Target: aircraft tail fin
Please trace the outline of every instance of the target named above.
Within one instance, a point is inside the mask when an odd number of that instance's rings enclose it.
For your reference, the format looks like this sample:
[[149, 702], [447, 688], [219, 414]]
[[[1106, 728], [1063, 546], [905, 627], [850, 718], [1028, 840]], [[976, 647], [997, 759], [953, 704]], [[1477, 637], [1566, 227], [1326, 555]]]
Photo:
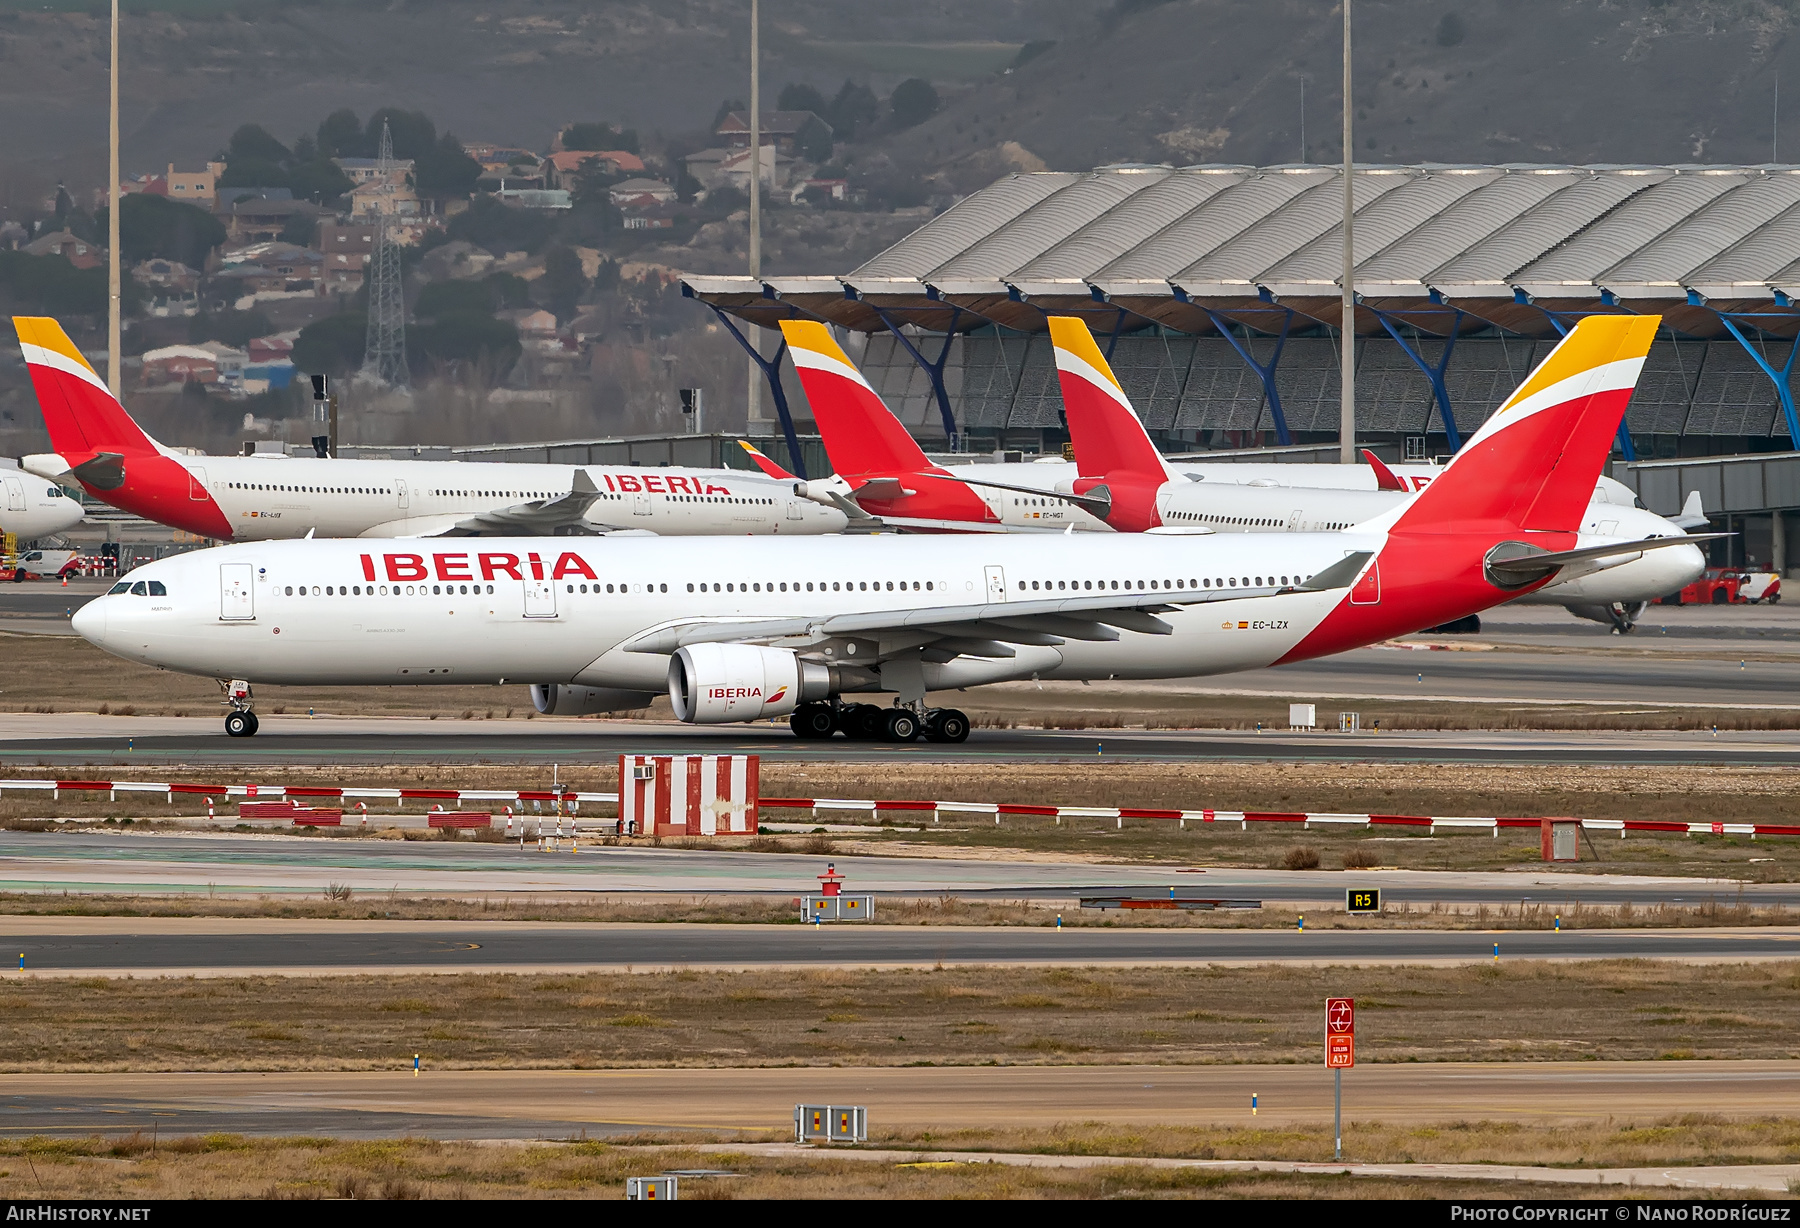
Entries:
[[1162, 475], [1165, 471], [1164, 462], [1085, 323], [1075, 317], [1049, 316], [1048, 320], [1069, 431], [1081, 476], [1101, 477], [1121, 471]]
[[786, 470], [749, 442], [740, 440], [739, 445], [748, 455], [753, 464], [767, 476], [779, 480], [793, 480], [796, 476]]
[[810, 407], [835, 471], [842, 475], [933, 471], [935, 467], [853, 364], [825, 325], [814, 321], [784, 320], [780, 323]]
[[126, 455], [157, 454], [160, 450], [127, 413], [54, 318], [16, 317], [12, 319], [54, 450], [72, 456], [104, 451]]
[[1660, 323], [1660, 317], [1609, 315], [1583, 318], [1507, 400], [1466, 443], [1434, 481], [1391, 515], [1393, 529], [1420, 529], [1457, 522], [1499, 522], [1527, 531], [1577, 531]]

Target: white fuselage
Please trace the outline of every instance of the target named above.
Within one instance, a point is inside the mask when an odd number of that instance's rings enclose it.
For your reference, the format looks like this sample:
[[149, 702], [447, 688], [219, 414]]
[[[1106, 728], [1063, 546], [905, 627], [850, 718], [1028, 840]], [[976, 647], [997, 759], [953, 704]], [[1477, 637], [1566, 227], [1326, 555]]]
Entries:
[[[95, 599], [76, 613], [75, 630], [114, 655], [177, 671], [253, 682], [331, 685], [463, 683], [567, 683], [653, 692], [665, 689], [669, 658], [661, 653], [624, 651], [621, 646], [661, 627], [693, 619], [812, 618], [869, 611], [921, 610], [1009, 599], [1032, 600], [1079, 591], [1238, 590], [1289, 586], [1354, 552], [1380, 548], [1381, 535], [1292, 534], [1278, 542], [1235, 537], [1145, 535], [873, 536], [798, 540], [478, 539], [454, 542], [326, 541], [238, 544], [164, 559], [130, 573], [145, 595], [120, 592]], [[1158, 615], [1174, 627], [1172, 636], [1126, 632], [1112, 642], [1068, 641], [1056, 647], [1022, 647], [997, 677], [1160, 678], [1257, 668], [1277, 661], [1345, 597], [1339, 590], [1229, 599]]]
[[[1375, 489], [1373, 473], [1367, 465], [1280, 464], [1258, 465], [1219, 464], [1199, 467], [1171, 466], [1171, 478], [1158, 492], [1157, 507], [1164, 525], [1174, 528], [1204, 528], [1219, 533], [1282, 533], [1328, 531], [1361, 524], [1400, 505], [1410, 494]], [[1564, 577], [1515, 601], [1532, 604], [1599, 605], [1642, 603], [1680, 590], [1704, 573], [1707, 558], [1696, 545], [1658, 549], [1599, 571]], [[1634, 504], [1629, 487], [1603, 476], [1584, 515], [1581, 533], [1602, 538], [1641, 539], [1684, 535], [1683, 528]], [[1052, 497], [986, 490], [991, 507], [999, 496], [1012, 523], [1111, 530], [1088, 512]], [[1076, 476], [1075, 464], [1041, 462], [953, 467], [952, 473], [1051, 491], [1069, 491]], [[1397, 477], [1420, 490], [1442, 470], [1434, 465], [1395, 466]]]
[[0, 533], [11, 534], [21, 543], [55, 535], [74, 527], [82, 521], [84, 513], [81, 504], [67, 495], [62, 489], [31, 473], [9, 468], [0, 468]]
[[663, 536], [839, 532], [847, 522], [842, 513], [794, 495], [793, 484], [738, 470], [481, 462], [383, 461], [336, 458], [181, 457], [182, 464], [203, 478], [240, 541], [306, 536], [389, 537], [442, 532], [470, 516], [569, 495], [577, 468], [585, 471], [600, 493], [583, 518], [589, 525], [606, 529], [640, 529]]

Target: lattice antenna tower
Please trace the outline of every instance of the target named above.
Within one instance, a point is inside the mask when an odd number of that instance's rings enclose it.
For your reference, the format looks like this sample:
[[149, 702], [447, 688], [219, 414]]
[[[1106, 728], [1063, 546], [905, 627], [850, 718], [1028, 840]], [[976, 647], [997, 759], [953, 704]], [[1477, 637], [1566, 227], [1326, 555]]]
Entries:
[[394, 161], [390, 129], [384, 119], [376, 170], [371, 263], [368, 270], [369, 288], [365, 361], [360, 374], [364, 379], [395, 388], [407, 388], [409, 379], [405, 350], [405, 309], [399, 248], [391, 229], [394, 219]]

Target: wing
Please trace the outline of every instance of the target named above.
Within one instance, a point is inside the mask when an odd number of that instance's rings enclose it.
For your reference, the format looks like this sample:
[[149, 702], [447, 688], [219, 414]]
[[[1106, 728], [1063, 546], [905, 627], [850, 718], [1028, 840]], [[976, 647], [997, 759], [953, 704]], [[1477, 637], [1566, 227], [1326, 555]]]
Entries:
[[586, 514], [599, 497], [599, 490], [582, 468], [575, 470], [570, 493], [551, 499], [537, 500], [480, 513], [459, 519], [448, 527], [425, 535], [444, 536], [551, 535], [562, 529], [577, 528], [590, 532], [607, 532], [610, 526], [587, 521]]
[[1300, 586], [1149, 592], [1123, 592], [1044, 600], [988, 602], [917, 609], [850, 613], [819, 618], [686, 620], [646, 632], [620, 646], [630, 652], [670, 654], [689, 644], [743, 642], [780, 643], [799, 649], [847, 636], [879, 639], [882, 655], [922, 648], [944, 661], [958, 656], [1011, 657], [1013, 645], [1056, 646], [1069, 640], [1108, 641], [1119, 639], [1121, 630], [1166, 636], [1174, 629], [1156, 615], [1184, 607], [1287, 593], [1347, 588], [1368, 564], [1371, 552], [1354, 552]]

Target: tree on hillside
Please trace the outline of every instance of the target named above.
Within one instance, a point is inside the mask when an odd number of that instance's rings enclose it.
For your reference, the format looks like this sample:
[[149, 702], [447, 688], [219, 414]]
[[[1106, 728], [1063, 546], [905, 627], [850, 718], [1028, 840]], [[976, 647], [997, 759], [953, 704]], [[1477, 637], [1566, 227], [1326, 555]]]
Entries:
[[414, 326], [409, 332], [407, 349], [410, 366], [417, 375], [429, 374], [434, 367], [473, 365], [496, 382], [505, 376], [516, 362], [522, 351], [516, 326], [485, 312], [448, 312], [429, 323]]
[[[385, 106], [372, 113], [365, 126], [364, 147], [372, 151], [378, 150], [383, 124], [388, 124], [391, 135], [395, 159], [417, 159], [437, 144], [437, 134], [434, 123], [423, 113]], [[364, 156], [377, 156], [372, 152]]]
[[283, 163], [291, 159], [291, 151], [262, 127], [255, 124], [244, 124], [233, 133], [226, 151], [226, 160], [263, 161]]
[[482, 173], [481, 165], [469, 155], [454, 134], [446, 132], [433, 144], [417, 155], [415, 161], [415, 188], [422, 195], [468, 197]]
[[615, 129], [606, 122], [583, 122], [569, 125], [561, 134], [561, 142], [563, 150], [588, 151], [607, 151], [622, 150], [636, 154], [641, 152], [640, 139], [636, 130], [627, 128]]
[[311, 160], [294, 166], [288, 173], [288, 185], [297, 199], [303, 199], [322, 204], [348, 194], [355, 185], [336, 164], [327, 157], [317, 156]]
[[854, 82], [847, 77], [824, 116], [833, 127], [837, 140], [846, 142], [854, 139], [857, 132], [874, 124], [880, 116], [879, 100], [867, 85]]
[[[124, 197], [121, 204], [120, 235], [121, 252], [128, 266], [153, 258], [176, 260], [197, 270], [204, 268], [209, 253], [226, 241], [225, 227], [210, 212], [185, 202], [143, 193], [134, 193]], [[95, 222], [101, 234], [106, 232], [110, 208], [104, 206], [96, 211]]]
[[449, 238], [473, 243], [497, 254], [517, 250], [536, 252], [548, 241], [554, 229], [554, 222], [541, 212], [510, 207], [491, 196], [477, 195], [469, 207], [449, 220], [445, 229]]
[[921, 78], [910, 78], [900, 83], [895, 89], [890, 99], [890, 105], [895, 122], [900, 128], [909, 128], [922, 122], [938, 110], [939, 98], [934, 86]]
[[334, 112], [318, 125], [316, 142], [319, 154], [325, 158], [373, 156], [373, 151], [367, 147], [362, 125], [354, 111], [346, 108]]
[[497, 287], [485, 281], [445, 280], [427, 284], [421, 291], [413, 307], [414, 317], [421, 319], [434, 319], [440, 316], [460, 312], [473, 312], [491, 314], [500, 308], [500, 297]]
[[545, 273], [540, 283], [544, 305], [562, 320], [571, 318], [588, 283], [584, 274], [580, 256], [567, 246], [551, 247], [545, 254]]
[[362, 367], [366, 340], [367, 318], [363, 311], [350, 311], [328, 316], [304, 327], [295, 341], [291, 357], [297, 369], [308, 374], [347, 375]]
[[776, 109], [784, 111], [809, 111], [823, 118], [827, 117], [828, 106], [821, 92], [810, 84], [798, 83], [788, 83], [779, 93]]

